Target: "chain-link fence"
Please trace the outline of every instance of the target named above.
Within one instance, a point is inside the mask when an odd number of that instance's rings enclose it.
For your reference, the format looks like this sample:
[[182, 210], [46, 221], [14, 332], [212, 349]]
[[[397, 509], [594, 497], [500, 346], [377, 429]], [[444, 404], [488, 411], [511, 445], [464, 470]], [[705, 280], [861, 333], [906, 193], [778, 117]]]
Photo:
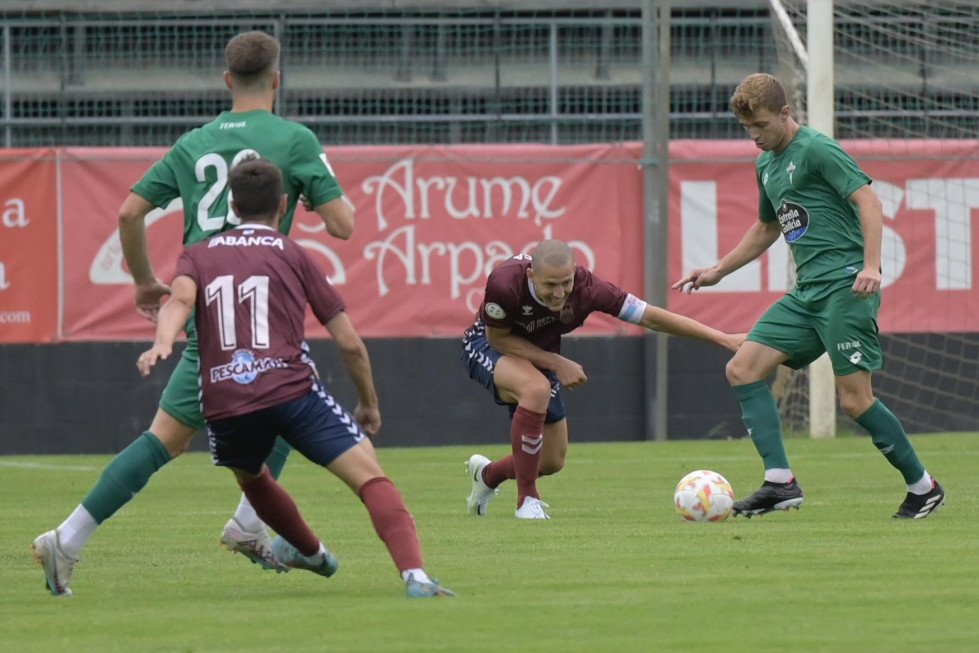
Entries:
[[[641, 139], [642, 69], [641, 11], [620, 9], [559, 11], [346, 11], [165, 15], [125, 14], [0, 14], [3, 100], [0, 112], [6, 145], [163, 145], [227, 107], [228, 96], [220, 80], [225, 42], [238, 31], [260, 28], [278, 36], [283, 43], [283, 87], [277, 111], [312, 127], [324, 143], [595, 142]], [[774, 69], [777, 59], [766, 9], [686, 8], [673, 14], [672, 125], [674, 137], [723, 138], [738, 135], [739, 127], [727, 114], [727, 100], [736, 82], [753, 71]]]

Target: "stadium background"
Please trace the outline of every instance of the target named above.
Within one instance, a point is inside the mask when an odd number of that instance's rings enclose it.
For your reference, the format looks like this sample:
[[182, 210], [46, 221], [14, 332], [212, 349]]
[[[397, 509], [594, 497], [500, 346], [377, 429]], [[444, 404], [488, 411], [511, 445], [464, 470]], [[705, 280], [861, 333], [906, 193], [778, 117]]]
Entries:
[[[241, 29], [274, 30], [284, 42], [283, 80], [277, 111], [311, 126], [325, 146], [355, 145], [529, 143], [562, 145], [638, 141], [644, 136], [641, 2], [410, 2], [285, 2], [272, 15], [257, 2], [184, 2], [125, 3], [108, 1], [62, 2], [5, 2], [2, 19], [3, 56], [2, 143], [7, 147], [100, 146], [164, 146], [227, 107], [228, 98], [219, 80], [223, 42]], [[132, 362], [146, 344], [137, 340], [0, 344], [0, 454], [110, 452], [121, 450], [149, 422], [166, 374], [139, 381]], [[778, 73], [783, 63], [767, 2], [716, 3], [673, 1], [669, 134], [676, 139], [741, 139], [741, 129], [728, 113], [727, 98], [743, 76], [760, 70]], [[369, 342], [385, 419], [381, 446], [499, 442], [507, 418], [459, 368], [457, 337], [372, 338]], [[890, 364], [880, 389], [897, 414], [914, 416], [913, 431], [975, 429], [979, 346], [973, 334], [885, 334]], [[651, 385], [643, 362], [652, 341], [634, 336], [569, 338], [564, 352], [584, 365], [592, 383], [568, 396], [573, 440], [634, 440], [644, 435]], [[862, 109], [837, 115], [837, 138], [975, 138], [977, 75], [956, 82], [966, 85], [955, 94], [932, 82], [923, 66], [915, 95], [881, 96], [874, 78], [843, 62], [850, 81], [837, 87], [839, 101]], [[668, 432], [675, 438], [742, 437], [739, 411], [722, 374], [727, 354], [708, 346], [670, 338]], [[906, 389], [901, 364], [920, 356], [917, 367], [938, 375]], [[341, 368], [328, 343], [314, 340], [314, 356], [334, 377]], [[938, 385], [952, 378], [950, 392], [924, 398], [920, 389]], [[335, 386], [341, 399], [351, 400], [342, 378]], [[964, 32], [979, 35], [975, 11]], [[929, 118], [938, 106], [949, 113], [940, 122]], [[889, 111], [901, 120], [880, 120]], [[353, 305], [357, 292], [344, 290]]]

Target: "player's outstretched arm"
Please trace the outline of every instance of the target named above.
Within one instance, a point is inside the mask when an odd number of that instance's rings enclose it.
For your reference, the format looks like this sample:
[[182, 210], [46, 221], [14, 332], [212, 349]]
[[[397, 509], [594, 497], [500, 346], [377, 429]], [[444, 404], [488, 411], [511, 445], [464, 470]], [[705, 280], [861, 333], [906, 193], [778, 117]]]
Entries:
[[137, 366], [142, 376], [146, 376], [150, 373], [151, 369], [159, 360], [168, 358], [172, 352], [173, 344], [190, 315], [195, 302], [197, 287], [193, 279], [187, 276], [177, 276], [172, 285], [172, 292], [170, 298], [160, 310], [157, 324], [155, 341], [151, 348], [140, 355], [137, 362]]
[[354, 412], [354, 416], [368, 435], [372, 436], [377, 433], [381, 425], [378, 399], [373, 380], [371, 365], [366, 347], [354, 328], [346, 312], [340, 312], [324, 324], [337, 344], [344, 364], [358, 394], [358, 405]]
[[648, 329], [684, 337], [712, 342], [732, 351], [736, 351], [744, 341], [746, 333], [728, 334], [703, 324], [696, 320], [655, 306], [647, 305], [639, 325]]
[[314, 209], [324, 221], [328, 233], [335, 238], [346, 240], [353, 236], [354, 226], [354, 208], [352, 203], [345, 195], [316, 206]]
[[713, 286], [726, 276], [759, 256], [769, 248], [782, 233], [778, 222], [765, 222], [758, 220], [750, 227], [737, 245], [717, 263], [713, 267], [694, 269], [684, 277], [672, 285], [672, 289], [689, 293], [704, 286]]
[[144, 218], [155, 206], [139, 195], [131, 192], [120, 208], [118, 216], [120, 239], [124, 257], [133, 277], [135, 286], [135, 306], [138, 313], [148, 319], [155, 321], [160, 307], [160, 300], [170, 292], [169, 288], [155, 277], [148, 254]]

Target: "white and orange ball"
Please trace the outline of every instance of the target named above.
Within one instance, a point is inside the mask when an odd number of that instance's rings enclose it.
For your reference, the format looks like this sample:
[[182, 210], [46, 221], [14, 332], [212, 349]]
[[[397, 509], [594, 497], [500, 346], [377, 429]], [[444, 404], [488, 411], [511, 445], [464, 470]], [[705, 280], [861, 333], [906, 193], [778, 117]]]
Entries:
[[731, 485], [723, 475], [709, 470], [696, 470], [683, 477], [677, 484], [674, 495], [674, 506], [679, 516], [688, 521], [721, 521], [730, 516], [735, 498]]

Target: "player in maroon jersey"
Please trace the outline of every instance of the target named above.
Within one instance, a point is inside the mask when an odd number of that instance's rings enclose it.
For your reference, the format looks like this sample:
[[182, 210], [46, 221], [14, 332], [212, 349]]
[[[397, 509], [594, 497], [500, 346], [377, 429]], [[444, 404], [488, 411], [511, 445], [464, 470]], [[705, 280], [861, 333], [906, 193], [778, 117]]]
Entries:
[[[279, 434], [304, 456], [338, 476], [361, 498], [402, 576], [408, 597], [449, 596], [453, 593], [425, 574], [414, 522], [399, 493], [378, 464], [368, 435], [376, 434], [381, 422], [368, 353], [344, 310], [344, 300], [302, 248], [275, 229], [286, 205], [281, 171], [266, 159], [251, 159], [236, 165], [229, 174], [233, 208], [243, 224], [186, 249], [179, 258], [170, 298], [160, 310], [155, 345], [140, 356], [137, 365], [145, 377], [156, 362], [171, 355], [173, 342], [193, 310], [199, 339], [202, 411], [206, 420], [210, 448], [215, 464], [232, 468], [240, 486], [262, 520], [278, 533], [271, 546], [276, 557], [288, 566], [330, 576], [337, 571], [338, 562], [306, 524], [289, 494], [274, 480], [264, 462]], [[360, 401], [351, 415], [345, 412], [319, 380], [302, 339], [306, 303], [335, 340]]]
[[473, 487], [466, 503], [470, 515], [482, 516], [503, 480], [516, 479], [518, 492], [516, 518], [548, 519], [536, 485], [537, 477], [556, 473], [563, 468], [568, 446], [568, 428], [560, 387], [574, 388], [588, 381], [582, 366], [560, 354], [561, 336], [578, 328], [592, 312], [599, 311], [652, 330], [713, 342], [735, 352], [744, 340], [744, 334], [726, 334], [689, 318], [652, 306], [576, 264], [570, 247], [561, 240], [546, 240], [539, 243], [532, 256], [520, 255], [503, 262], [490, 273], [486, 286], [484, 300], [477, 313], [475, 324], [464, 333], [462, 358], [470, 377], [493, 392], [497, 403], [510, 407], [512, 453], [494, 462], [477, 453], [468, 459], [467, 470]]

